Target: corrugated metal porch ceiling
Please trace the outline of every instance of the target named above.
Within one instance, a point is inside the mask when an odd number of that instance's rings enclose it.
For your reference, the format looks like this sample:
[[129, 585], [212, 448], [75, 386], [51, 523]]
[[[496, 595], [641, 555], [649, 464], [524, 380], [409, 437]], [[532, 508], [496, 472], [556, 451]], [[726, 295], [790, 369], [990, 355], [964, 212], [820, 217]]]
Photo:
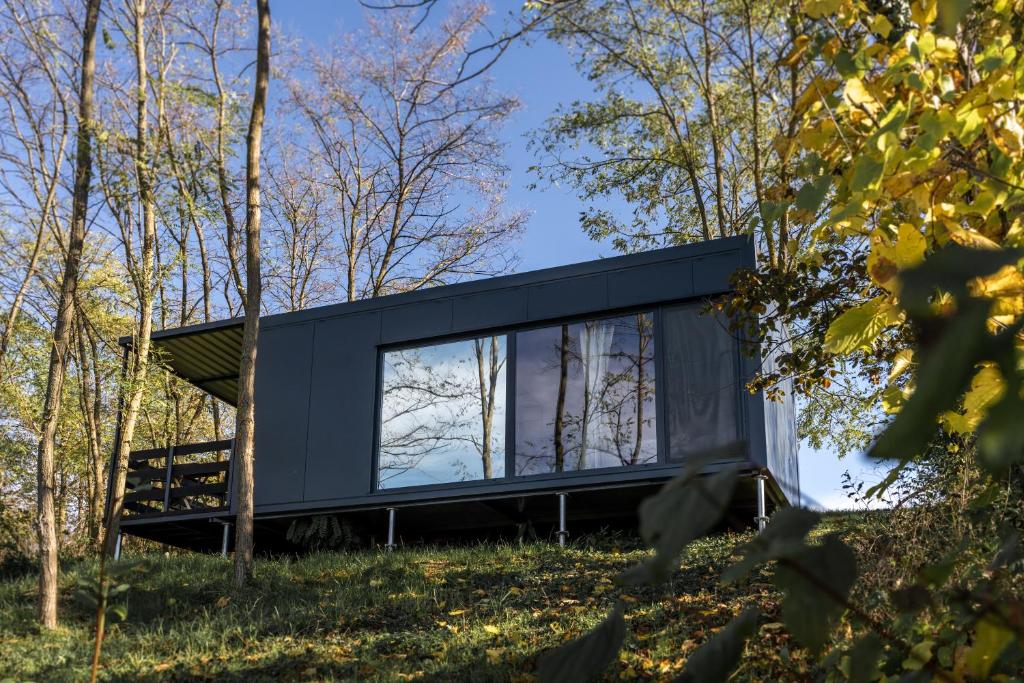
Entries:
[[242, 323], [169, 331], [163, 334], [155, 333], [152, 341], [155, 360], [175, 374], [208, 393], [233, 406], [237, 403], [238, 379], [242, 341]]

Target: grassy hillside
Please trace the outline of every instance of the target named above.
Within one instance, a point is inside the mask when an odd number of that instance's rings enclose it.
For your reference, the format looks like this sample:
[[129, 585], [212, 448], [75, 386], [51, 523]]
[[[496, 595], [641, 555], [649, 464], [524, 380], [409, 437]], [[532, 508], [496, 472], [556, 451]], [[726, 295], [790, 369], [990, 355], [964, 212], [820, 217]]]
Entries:
[[[629, 607], [630, 634], [624, 651], [607, 680], [665, 679], [681, 669], [686, 653], [753, 599], [771, 614], [778, 610], [773, 589], [761, 579], [743, 586], [722, 588], [716, 577], [742, 535], [722, 534], [695, 543], [669, 585], [626, 592], [611, 583], [610, 577], [645, 556], [636, 539], [620, 536], [581, 538], [564, 550], [549, 544], [399, 550], [392, 554], [370, 551], [258, 562], [254, 587], [240, 594], [230, 587], [230, 562], [219, 557], [192, 555], [147, 557], [145, 573], [134, 578], [126, 600], [128, 620], [113, 627], [104, 650], [104, 680], [314, 680], [533, 681], [537, 654], [598, 623], [618, 598]], [[62, 631], [40, 636], [33, 622], [34, 576], [0, 582], [0, 680], [77, 681], [86, 677], [91, 649], [91, 613], [71, 598], [76, 578], [96, 570], [89, 562], [67, 567], [63, 576]], [[787, 647], [787, 637], [770, 616], [748, 647], [738, 680], [789, 679], [799, 665]]]

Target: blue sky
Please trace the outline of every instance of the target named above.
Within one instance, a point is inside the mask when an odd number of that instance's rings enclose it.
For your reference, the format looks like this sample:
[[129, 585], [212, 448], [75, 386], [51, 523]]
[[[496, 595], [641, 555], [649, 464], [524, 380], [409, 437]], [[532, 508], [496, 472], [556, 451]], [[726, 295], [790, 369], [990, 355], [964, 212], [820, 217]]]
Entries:
[[[537, 161], [526, 145], [530, 132], [538, 129], [560, 104], [591, 98], [593, 87], [574, 69], [572, 57], [560, 46], [537, 36], [530, 44], [515, 45], [490, 72], [497, 87], [517, 95], [522, 105], [505, 128], [506, 160], [510, 168], [507, 200], [511, 207], [526, 209], [532, 213], [525, 234], [518, 245], [520, 272], [616, 255], [610, 244], [591, 241], [580, 229], [578, 219], [582, 206], [571, 189], [543, 184], [533, 190], [529, 186], [538, 179], [527, 169]], [[291, 0], [272, 4], [274, 22], [288, 35], [310, 43], [325, 44], [341, 32], [356, 30], [363, 24], [363, 9], [357, 0]], [[849, 470], [856, 478], [875, 484], [881, 477], [871, 463], [861, 456], [851, 456], [841, 460], [831, 453], [812, 449], [803, 444], [800, 453], [801, 487], [807, 504], [833, 509], [850, 506], [841, 488], [843, 471]], [[505, 7], [518, 8], [521, 3], [499, 3]], [[497, 15], [492, 18], [497, 26], [503, 17]], [[444, 1], [435, 11], [445, 11]]]

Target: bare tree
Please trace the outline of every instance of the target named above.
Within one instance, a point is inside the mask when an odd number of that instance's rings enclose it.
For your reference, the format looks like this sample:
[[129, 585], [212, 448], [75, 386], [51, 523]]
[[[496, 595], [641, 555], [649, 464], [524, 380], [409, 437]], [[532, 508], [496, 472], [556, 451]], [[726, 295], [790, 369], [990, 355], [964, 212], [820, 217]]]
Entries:
[[37, 523], [40, 560], [39, 589], [39, 619], [44, 628], [54, 629], [57, 624], [57, 542], [54, 512], [54, 445], [61, 406], [61, 396], [67, 368], [67, 357], [71, 339], [73, 311], [86, 232], [86, 221], [92, 170], [92, 149], [93, 89], [95, 70], [95, 42], [100, 0], [89, 0], [86, 6], [85, 20], [82, 26], [81, 77], [79, 91], [76, 162], [71, 223], [67, 238], [66, 256], [60, 290], [49, 365], [47, 386], [42, 415], [37, 477]]
[[487, 339], [474, 339], [474, 352], [477, 363], [478, 393], [480, 406], [481, 424], [481, 437], [477, 446], [481, 456], [483, 479], [489, 479], [493, 477], [492, 453], [493, 449], [493, 427], [498, 380], [500, 372], [505, 362], [499, 355], [499, 337], [493, 336]]
[[153, 325], [155, 254], [157, 247], [153, 160], [149, 137], [148, 101], [149, 81], [146, 47], [146, 0], [127, 0], [126, 13], [130, 25], [123, 28], [123, 34], [131, 39], [134, 48], [136, 79], [134, 94], [135, 114], [135, 132], [132, 153], [138, 199], [142, 211], [141, 224], [142, 236], [141, 255], [134, 255], [129, 230], [123, 233], [125, 260], [138, 300], [138, 324], [131, 343], [131, 361], [125, 388], [127, 394], [122, 412], [118, 443], [115, 449], [113, 469], [114, 475], [110, 495], [108, 529], [105, 543], [107, 555], [114, 554], [123, 506], [128, 462], [144, 391], [149, 365], [149, 354]]
[[0, 9], [4, 26], [3, 45], [0, 49], [0, 97], [6, 105], [0, 135], [0, 182], [20, 219], [33, 234], [26, 265], [19, 278], [0, 333], [0, 383], [4, 380], [5, 361], [19, 316], [46, 249], [54, 222], [71, 116], [66, 93], [66, 81], [62, 78], [59, 62], [63, 57], [59, 43], [60, 37], [46, 11], [29, 12], [7, 0]]
[[253, 505], [254, 485], [253, 474], [254, 440], [255, 372], [261, 298], [260, 225], [261, 221], [260, 172], [260, 155], [270, 73], [270, 15], [269, 0], [256, 0], [258, 23], [256, 70], [253, 101], [246, 144], [247, 155], [246, 172], [246, 271], [245, 310], [241, 362], [239, 373], [239, 395], [236, 415], [235, 468], [237, 505], [235, 551], [235, 585], [242, 586], [249, 581], [252, 569], [253, 543]]
[[310, 132], [307, 153], [326, 171], [319, 180], [336, 199], [336, 211], [346, 298], [351, 301], [504, 270], [511, 264], [501, 247], [520, 231], [526, 214], [502, 210], [505, 168], [501, 161], [501, 146], [494, 133], [518, 104], [514, 98], [497, 93], [485, 79], [459, 80], [465, 47], [480, 26], [486, 9], [480, 4], [457, 10], [434, 32], [414, 31], [402, 15], [369, 16], [367, 34], [352, 36], [326, 53], [311, 52], [305, 62], [311, 65], [307, 78], [295, 77], [288, 82], [290, 104], [304, 118]]

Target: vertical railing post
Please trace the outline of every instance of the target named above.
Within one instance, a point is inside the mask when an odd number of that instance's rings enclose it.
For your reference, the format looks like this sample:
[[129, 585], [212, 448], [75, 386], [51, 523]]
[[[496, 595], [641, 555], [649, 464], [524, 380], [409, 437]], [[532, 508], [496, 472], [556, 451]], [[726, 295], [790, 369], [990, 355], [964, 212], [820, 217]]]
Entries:
[[224, 522], [223, 527], [222, 544], [221, 553], [222, 557], [227, 557], [228, 553], [229, 542], [230, 534], [230, 526], [231, 526], [229, 522]]
[[115, 546], [113, 560], [118, 561], [121, 555], [123, 535], [121, 533], [117, 533], [116, 542]]
[[567, 494], [563, 492], [557, 493], [559, 504], [559, 529], [557, 533], [560, 548], [566, 546], [566, 540], [568, 535], [566, 518]]
[[767, 478], [765, 474], [761, 473], [755, 476], [756, 484], [757, 510], [757, 516], [755, 519], [759, 533], [764, 530], [768, 521], [766, 503], [766, 492], [765, 488]]
[[167, 449], [166, 462], [166, 469], [164, 485], [164, 491], [163, 512], [168, 512], [170, 508], [170, 498], [172, 478], [173, 466], [174, 447], [172, 446]]
[[387, 508], [388, 516], [387, 542], [385, 547], [388, 552], [392, 552], [396, 548], [395, 539], [395, 532], [396, 510], [397, 509], [393, 508]]
[[224, 503], [229, 512], [233, 512], [234, 490], [234, 455], [235, 439], [232, 437], [228, 451], [228, 467], [225, 497]]

